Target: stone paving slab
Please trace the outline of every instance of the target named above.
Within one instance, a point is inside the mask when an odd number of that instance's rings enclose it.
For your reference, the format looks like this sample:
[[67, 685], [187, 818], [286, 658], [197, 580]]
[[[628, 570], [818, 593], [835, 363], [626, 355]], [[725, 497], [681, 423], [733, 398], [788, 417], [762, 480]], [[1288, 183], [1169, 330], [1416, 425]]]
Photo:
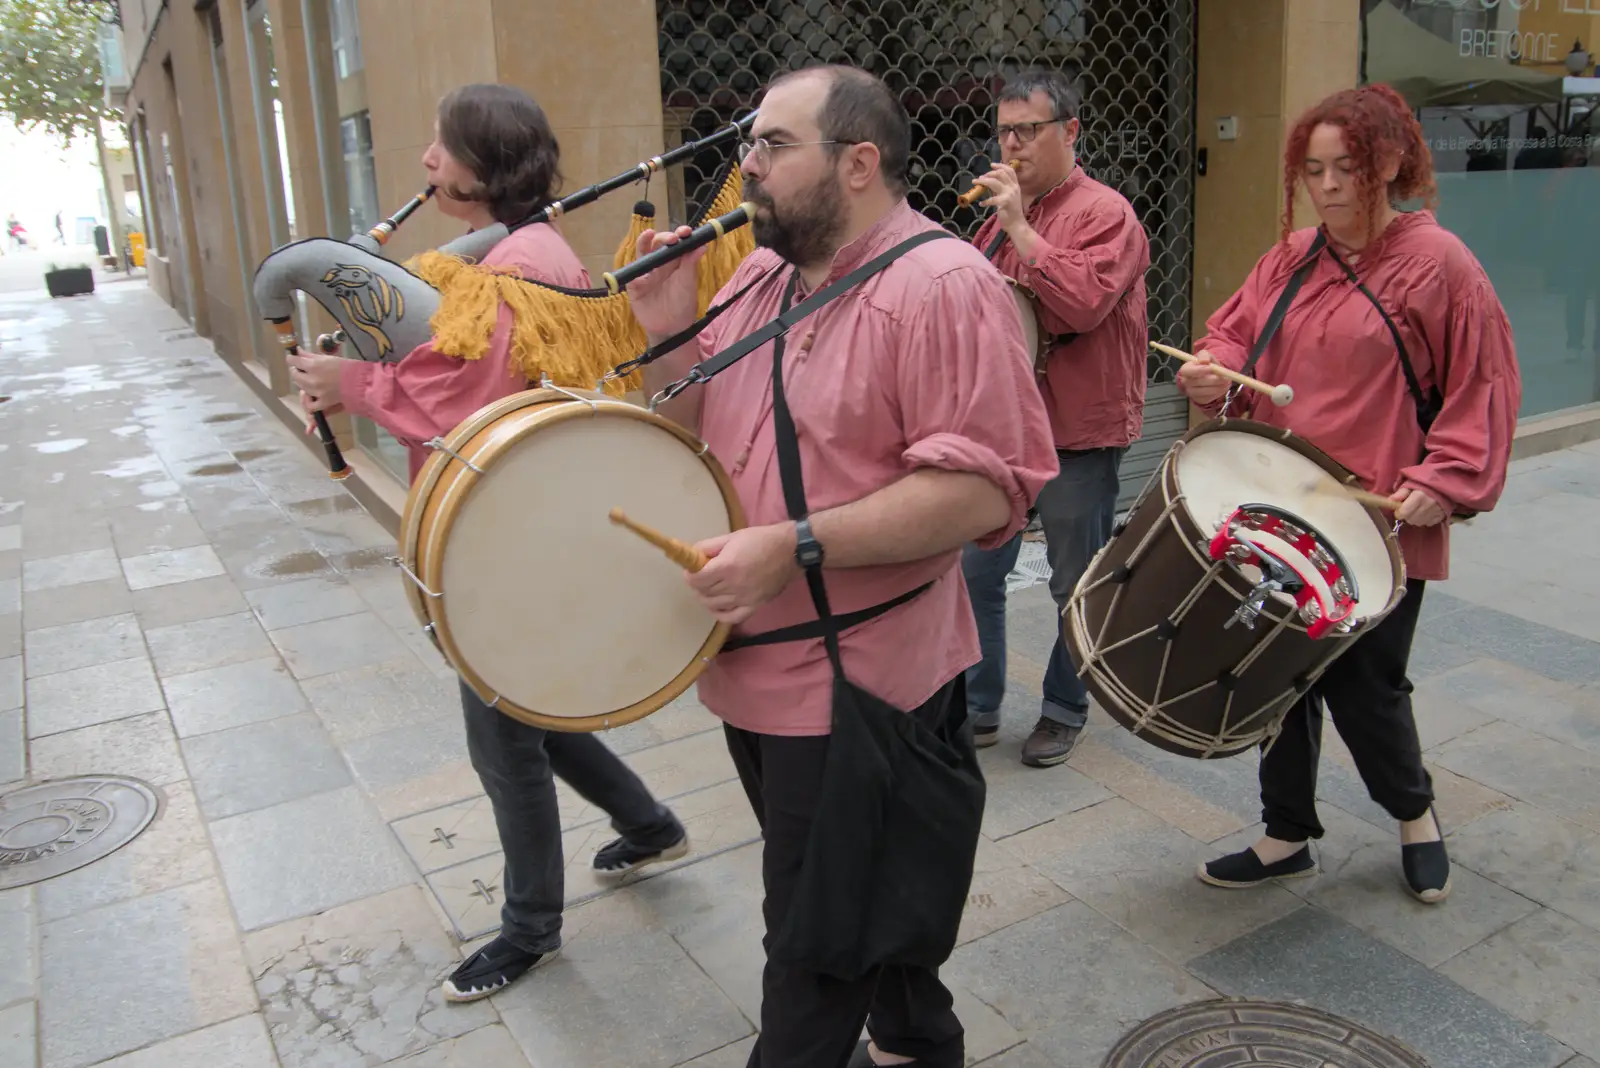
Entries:
[[1193, 972], [1226, 995], [1295, 1000], [1356, 1020], [1385, 1034], [1398, 1036], [1437, 1065], [1483, 1068], [1555, 1068], [1571, 1058], [1576, 1051], [1505, 1014], [1452, 980], [1318, 909], [1306, 907], [1192, 963]]
[[[563, 957], [494, 998], [465, 1007], [440, 1003], [437, 981], [498, 925], [502, 864], [491, 813], [466, 755], [455, 677], [419, 629], [389, 555], [391, 537], [321, 470], [319, 459], [138, 283], [69, 303], [0, 295], [6, 362], [0, 366], [0, 432], [14, 462], [0, 473], [0, 784], [96, 773], [134, 775], [157, 789], [163, 806], [145, 834], [98, 863], [0, 899], [0, 1064], [132, 1068], [333, 1068], [339, 1066], [566, 1068], [599, 1063], [733, 1068], [746, 1062], [760, 1006], [760, 840], [717, 722], [691, 694], [603, 738], [691, 828], [692, 853], [620, 888], [597, 883], [588, 868], [594, 848], [612, 834], [605, 817], [559, 783], [568, 900]], [[1456, 532], [1454, 577], [1428, 589], [1411, 667], [1420, 729], [1457, 869], [1449, 902], [1423, 907], [1402, 892], [1394, 822], [1369, 799], [1335, 727], [1325, 731], [1318, 877], [1242, 893], [1200, 885], [1194, 866], [1260, 835], [1255, 754], [1204, 763], [1155, 750], [1095, 711], [1069, 763], [1042, 771], [1018, 763], [1058, 621], [1042, 584], [1010, 596], [1010, 678], [999, 744], [980, 755], [991, 792], [971, 895], [947, 978], [968, 1035], [968, 1061], [1003, 1068], [1097, 1068], [1116, 1038], [1153, 1012], [1220, 992], [1295, 999], [1347, 1014], [1428, 1052], [1436, 1068], [1597, 1068], [1600, 938], [1600, 654], [1593, 544], [1553, 535], [1600, 519], [1600, 445], [1514, 464], [1505, 507]]]

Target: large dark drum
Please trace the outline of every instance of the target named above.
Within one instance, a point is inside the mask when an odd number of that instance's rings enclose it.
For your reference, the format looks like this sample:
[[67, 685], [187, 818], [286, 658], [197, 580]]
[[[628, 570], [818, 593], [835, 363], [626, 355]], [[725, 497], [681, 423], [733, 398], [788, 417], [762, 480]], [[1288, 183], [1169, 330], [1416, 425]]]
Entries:
[[1065, 639], [1089, 691], [1113, 718], [1133, 733], [1166, 751], [1201, 758], [1229, 756], [1274, 738], [1288, 708], [1352, 642], [1392, 610], [1405, 591], [1404, 564], [1393, 529], [1381, 512], [1355, 500], [1341, 488], [1357, 480], [1331, 458], [1291, 432], [1248, 420], [1221, 419], [1196, 427], [1173, 446], [1121, 527], [1091, 563], [1065, 608]]

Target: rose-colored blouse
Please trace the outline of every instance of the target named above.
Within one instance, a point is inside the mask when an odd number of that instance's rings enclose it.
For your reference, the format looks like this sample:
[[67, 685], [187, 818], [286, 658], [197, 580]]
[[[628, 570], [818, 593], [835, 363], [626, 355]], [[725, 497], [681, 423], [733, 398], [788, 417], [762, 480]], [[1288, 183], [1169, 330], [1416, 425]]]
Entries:
[[[1484, 270], [1460, 239], [1439, 225], [1430, 211], [1401, 214], [1361, 254], [1340, 253], [1396, 325], [1424, 395], [1437, 386], [1444, 404], [1425, 441], [1393, 337], [1377, 310], [1324, 249], [1293, 302], [1280, 329], [1253, 369], [1253, 377], [1294, 387], [1294, 400], [1282, 409], [1254, 390], [1241, 390], [1230, 413], [1288, 429], [1311, 442], [1354, 473], [1366, 488], [1387, 495], [1402, 487], [1421, 488], [1452, 513], [1472, 514], [1493, 509], [1503, 491], [1521, 395], [1521, 382], [1509, 320]], [[1308, 251], [1317, 230], [1308, 227], [1264, 255], [1241, 288], [1208, 320], [1206, 336], [1194, 344], [1228, 367], [1240, 370], [1288, 279]], [[1448, 577], [1449, 523], [1429, 527], [1402, 526], [1400, 541], [1409, 577], [1441, 581]]]
[[[529, 388], [529, 384], [510, 367], [509, 354], [512, 329], [511, 310], [502, 303], [488, 349], [480, 359], [468, 360], [438, 352], [425, 342], [393, 364], [347, 360], [341, 368], [342, 403], [353, 414], [372, 419], [407, 447], [410, 479], [414, 479], [432, 451], [423, 443], [448, 433], [475, 412], [494, 401]], [[589, 279], [582, 263], [558, 231], [543, 222], [514, 231], [482, 258], [484, 265], [515, 266], [526, 279], [573, 288], [589, 288]]]
[[[1151, 263], [1148, 237], [1127, 199], [1075, 167], [1071, 176], [1028, 207], [1025, 218], [1042, 239], [1025, 262], [1009, 239], [1002, 243], [993, 261], [1001, 273], [1022, 283], [1036, 294], [1040, 332], [1056, 335], [1075, 333], [1079, 336], [1049, 352], [1041, 385], [1057, 448], [1074, 449], [1127, 446], [1141, 436], [1148, 362], [1145, 272]], [[986, 251], [1000, 230], [997, 216], [990, 217], [973, 238], [974, 246]]]
[[[1000, 275], [970, 244], [953, 237], [924, 243], [800, 322], [788, 335], [784, 359], [785, 392], [797, 429], [808, 507], [814, 513], [859, 500], [921, 468], [977, 473], [1001, 487], [1010, 502], [1010, 518], [978, 543], [993, 548], [1019, 531], [1040, 488], [1059, 471], [1046, 417], [1013, 302]], [[843, 666], [851, 680], [899, 708], [914, 708], [979, 659], [975, 623], [956, 548], [921, 561], [823, 571], [832, 611], [839, 615], [885, 602], [930, 580], [934, 585], [915, 599], [844, 633], [841, 642]], [[704, 706], [737, 728], [779, 736], [829, 734], [832, 672], [821, 639], [744, 648], [719, 654], [698, 681]], [[752, 526], [788, 520], [779, 474], [772, 416], [771, 341], [704, 384], [699, 434], [727, 470]], [[703, 357], [728, 346], [776, 318], [790, 268], [765, 248], [754, 251], [717, 298], [719, 302], [764, 272], [772, 272], [698, 337]], [[902, 202], [878, 223], [836, 253], [826, 285], [898, 243], [937, 225]], [[764, 632], [817, 618], [804, 577], [799, 577], [732, 632], [736, 635]]]

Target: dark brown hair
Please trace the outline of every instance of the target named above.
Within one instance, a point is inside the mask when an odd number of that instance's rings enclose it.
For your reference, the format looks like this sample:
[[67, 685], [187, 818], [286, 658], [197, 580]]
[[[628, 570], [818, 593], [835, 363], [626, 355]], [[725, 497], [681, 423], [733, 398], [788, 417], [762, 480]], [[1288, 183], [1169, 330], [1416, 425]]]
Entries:
[[[1287, 241], [1292, 229], [1296, 189], [1305, 172], [1305, 158], [1312, 130], [1323, 123], [1339, 127], [1352, 162], [1352, 174], [1367, 221], [1369, 238], [1373, 236], [1382, 205], [1418, 198], [1429, 208], [1437, 204], [1437, 189], [1432, 156], [1422, 129], [1409, 105], [1397, 91], [1385, 84], [1376, 84], [1336, 92], [1303, 113], [1289, 133], [1284, 160], [1285, 193], [1280, 239]], [[1380, 171], [1385, 160], [1398, 159], [1399, 169], [1395, 179], [1384, 186]]]
[[497, 84], [472, 84], [459, 87], [443, 99], [438, 107], [439, 139], [452, 156], [475, 175], [482, 187], [471, 191], [445, 189], [453, 199], [485, 202], [496, 220], [510, 227], [551, 202], [561, 182], [558, 142], [541, 107], [526, 93], [515, 87]]

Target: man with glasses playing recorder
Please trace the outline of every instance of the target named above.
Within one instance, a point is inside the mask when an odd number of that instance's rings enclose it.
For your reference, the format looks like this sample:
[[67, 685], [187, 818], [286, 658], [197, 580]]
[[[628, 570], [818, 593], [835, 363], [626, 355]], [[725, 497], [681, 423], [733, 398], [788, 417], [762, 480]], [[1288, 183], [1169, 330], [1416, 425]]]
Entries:
[[[1039, 332], [1049, 345], [1038, 376], [1060, 465], [1060, 474], [1043, 488], [1035, 505], [1046, 538], [1051, 593], [1059, 613], [1094, 555], [1110, 537], [1118, 495], [1120, 459], [1141, 433], [1146, 374], [1147, 332], [1144, 274], [1150, 262], [1149, 243], [1131, 205], [1119, 193], [1088, 176], [1076, 162], [1078, 93], [1060, 72], [1040, 71], [1013, 76], [998, 94], [996, 135], [1002, 160], [975, 181], [992, 192], [984, 202], [995, 210], [972, 239], [1002, 273], [1032, 293]], [[967, 673], [967, 688], [978, 746], [997, 742], [1006, 669], [1006, 579], [1019, 557], [1021, 532], [997, 548], [964, 547], [963, 568], [975, 614], [984, 659]], [[1024, 765], [1051, 766], [1067, 760], [1087, 719], [1088, 696], [1063, 641], [1056, 640], [1045, 672], [1040, 717], [1020, 753]]]

